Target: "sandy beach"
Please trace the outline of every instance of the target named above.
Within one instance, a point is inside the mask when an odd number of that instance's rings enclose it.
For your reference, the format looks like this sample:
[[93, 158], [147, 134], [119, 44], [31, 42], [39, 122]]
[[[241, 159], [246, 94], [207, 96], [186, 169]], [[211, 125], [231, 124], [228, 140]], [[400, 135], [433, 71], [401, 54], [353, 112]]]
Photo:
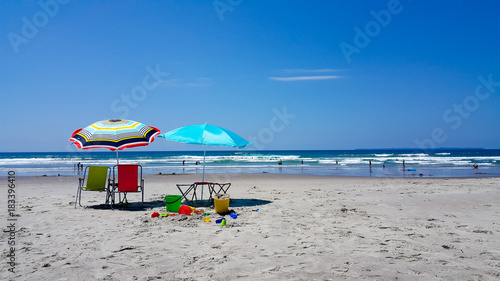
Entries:
[[[120, 210], [103, 209], [104, 193], [84, 192], [82, 196], [83, 207], [73, 208], [78, 177], [16, 177], [16, 212], [21, 215], [16, 222], [15, 253], [15, 273], [9, 272], [8, 215], [5, 188], [1, 197], [3, 233], [0, 242], [2, 252], [0, 280], [15, 280], [361, 280], [500, 280], [500, 182], [498, 178], [462, 179], [329, 177], [264, 174], [237, 174], [225, 175], [209, 174], [208, 181], [232, 181], [230, 208], [239, 215], [235, 220], [226, 215], [227, 225], [222, 227], [214, 222], [221, 217], [211, 208], [204, 208], [210, 215], [212, 222], [203, 222], [203, 215], [150, 218], [153, 212], [165, 213], [164, 195], [179, 194], [175, 183], [190, 183], [199, 180], [199, 175], [147, 175], [145, 181], [145, 203], [140, 205], [140, 195], [129, 194], [129, 206]], [[2, 178], [6, 187], [8, 178]]]

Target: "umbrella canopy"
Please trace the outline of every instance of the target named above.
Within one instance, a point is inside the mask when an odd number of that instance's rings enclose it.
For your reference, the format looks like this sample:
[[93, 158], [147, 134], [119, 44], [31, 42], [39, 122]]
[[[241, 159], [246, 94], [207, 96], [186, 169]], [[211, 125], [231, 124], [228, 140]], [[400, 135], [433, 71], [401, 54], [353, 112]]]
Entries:
[[79, 129], [74, 132], [69, 140], [79, 148], [87, 149], [102, 148], [106, 148], [117, 152], [117, 160], [118, 158], [118, 151], [127, 148], [139, 146], [145, 146], [154, 141], [154, 138], [161, 133], [157, 128], [145, 125], [139, 122], [129, 120], [114, 119], [110, 120], [98, 121], [82, 129]]
[[158, 136], [174, 141], [193, 144], [220, 146], [226, 146], [243, 148], [247, 145], [251, 145], [251, 144], [235, 133], [229, 130], [216, 126], [208, 124], [203, 124], [201, 125], [194, 125], [182, 127], [160, 135]]
[[[217, 126], [206, 124], [202, 124], [200, 125], [194, 125], [182, 127], [160, 135], [158, 136], [174, 141], [193, 144], [217, 146], [226, 146], [242, 148], [251, 144], [235, 133], [229, 130]], [[202, 181], [204, 181], [205, 161], [206, 151], [204, 148], [203, 173]], [[203, 197], [203, 190], [202, 195]]]

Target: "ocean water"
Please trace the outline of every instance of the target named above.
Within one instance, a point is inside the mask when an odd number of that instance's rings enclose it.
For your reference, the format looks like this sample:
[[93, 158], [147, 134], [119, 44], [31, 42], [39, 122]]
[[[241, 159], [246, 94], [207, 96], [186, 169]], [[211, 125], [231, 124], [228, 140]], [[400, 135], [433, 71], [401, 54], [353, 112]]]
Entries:
[[[339, 150], [317, 151], [252, 151], [248, 150], [224, 151], [207, 151], [205, 173], [264, 173], [345, 176], [386, 177], [500, 177], [500, 150], [474, 149], [442, 149], [431, 152], [426, 152], [415, 150], [385, 150]], [[83, 173], [74, 168], [79, 162], [85, 166], [94, 165], [105, 165], [111, 167], [116, 164], [116, 153], [108, 151], [78, 151], [80, 152], [20, 153], [0, 153], [0, 177], [6, 177], [9, 171], [14, 171], [17, 176], [55, 176], [80, 175]], [[201, 174], [203, 170], [203, 151], [169, 151], [161, 152], [135, 151], [130, 150], [119, 152], [120, 164], [142, 164], [144, 174], [172, 174]], [[474, 163], [480, 166], [476, 169], [472, 168]], [[403, 159], [405, 165], [403, 170]]]

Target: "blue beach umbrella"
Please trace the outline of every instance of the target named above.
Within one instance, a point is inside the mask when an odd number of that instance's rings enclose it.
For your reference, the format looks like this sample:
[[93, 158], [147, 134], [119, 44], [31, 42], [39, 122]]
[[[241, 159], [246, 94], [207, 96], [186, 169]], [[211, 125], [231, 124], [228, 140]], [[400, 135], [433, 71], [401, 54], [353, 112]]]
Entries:
[[[216, 146], [225, 146], [243, 148], [248, 145], [252, 145], [247, 141], [235, 133], [229, 130], [216, 126], [208, 124], [203, 124], [199, 125], [194, 125], [178, 128], [158, 136], [173, 141], [192, 144]], [[202, 181], [204, 181], [205, 162], [206, 150], [204, 148], [203, 173]]]

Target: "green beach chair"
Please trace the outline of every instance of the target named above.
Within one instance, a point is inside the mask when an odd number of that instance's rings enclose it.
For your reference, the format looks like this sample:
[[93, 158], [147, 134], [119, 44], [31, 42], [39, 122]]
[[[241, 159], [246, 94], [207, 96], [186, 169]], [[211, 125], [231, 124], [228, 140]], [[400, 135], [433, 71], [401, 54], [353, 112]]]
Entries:
[[88, 166], [85, 170], [83, 178], [79, 178], [79, 183], [75, 200], [75, 209], [77, 206], [77, 201], [81, 207], [81, 195], [82, 191], [97, 191], [106, 193], [106, 198], [105, 205], [109, 204], [110, 195], [108, 174], [110, 168], [106, 166]]

